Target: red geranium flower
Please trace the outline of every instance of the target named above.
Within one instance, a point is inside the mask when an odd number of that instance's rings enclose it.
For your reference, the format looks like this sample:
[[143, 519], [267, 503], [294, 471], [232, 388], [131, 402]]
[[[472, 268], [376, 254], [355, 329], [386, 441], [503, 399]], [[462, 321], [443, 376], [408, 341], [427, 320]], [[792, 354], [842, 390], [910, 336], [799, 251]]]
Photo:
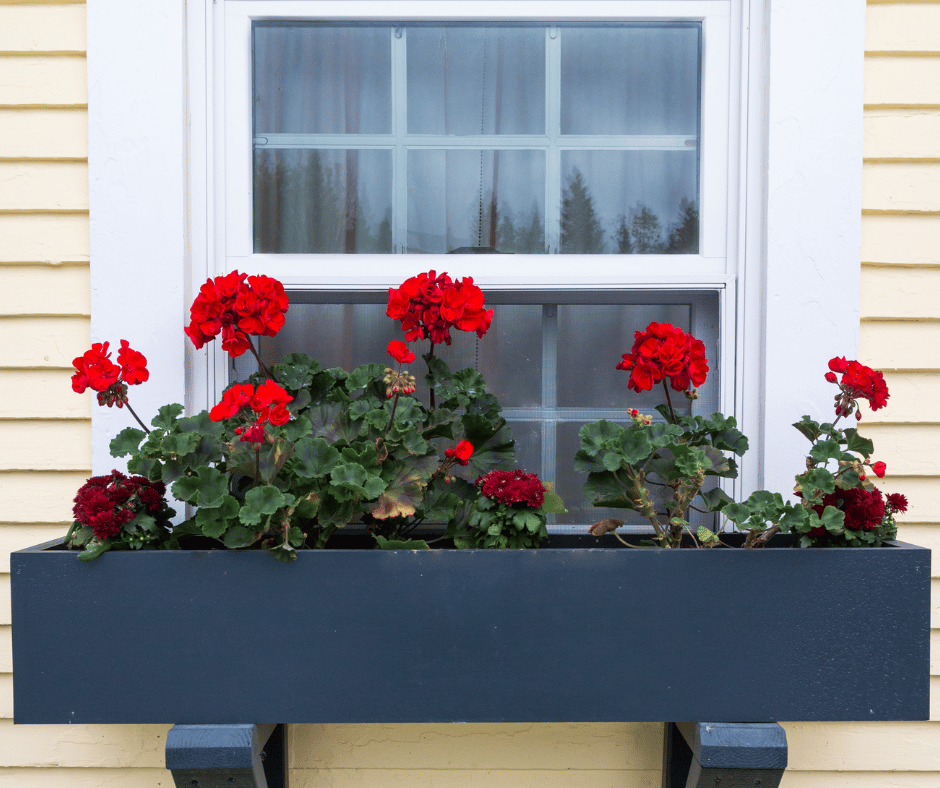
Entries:
[[109, 342], [93, 344], [91, 349], [73, 360], [73, 365], [77, 372], [71, 378], [73, 390], [78, 393], [82, 393], [89, 387], [101, 393], [117, 383], [121, 375], [121, 367], [110, 361]]
[[[835, 408], [837, 416], [848, 415], [857, 407], [857, 400], [866, 398], [873, 412], [885, 406], [889, 397], [889, 392], [882, 373], [864, 365], [856, 360], [847, 361], [843, 358], [832, 358], [829, 363], [830, 373], [825, 376], [829, 382], [837, 382], [833, 373], [840, 373], [842, 378], [837, 381], [842, 394], [837, 399]], [[860, 411], [856, 411], [856, 418], [861, 419]]]
[[493, 311], [484, 308], [484, 295], [470, 277], [454, 281], [445, 273], [438, 275], [432, 270], [407, 279], [398, 289], [390, 288], [387, 315], [393, 319], [400, 321], [407, 341], [429, 338], [433, 344], [451, 344], [450, 328], [476, 333], [480, 337], [484, 336], [491, 324]]
[[278, 280], [260, 275], [250, 276], [234, 271], [227, 275], [208, 280], [202, 286], [191, 307], [190, 323], [184, 330], [198, 350], [221, 333], [223, 349], [234, 357], [242, 355], [250, 346], [249, 335], [274, 336], [285, 324], [284, 314], [290, 305], [282, 284]]
[[128, 341], [123, 339], [119, 341], [121, 346], [118, 352], [118, 361], [121, 367], [122, 379], [129, 385], [135, 385], [149, 380], [149, 372], [146, 367], [147, 361], [145, 356], [141, 353], [130, 348]]
[[[225, 391], [221, 401], [210, 410], [210, 420], [221, 421], [237, 416], [244, 408], [249, 407], [256, 415], [254, 425], [263, 430], [262, 424], [268, 422], [276, 426], [282, 426], [290, 420], [290, 413], [285, 406], [294, 399], [283, 388], [273, 381], [267, 380], [256, 388], [250, 384], [238, 384]], [[242, 437], [241, 441], [261, 442], [256, 431], [251, 433], [251, 438]], [[242, 428], [238, 428], [235, 433], [241, 435]]]
[[637, 331], [631, 353], [624, 354], [617, 368], [631, 373], [628, 388], [638, 392], [651, 390], [653, 386], [668, 378], [674, 390], [685, 391], [691, 386], [700, 387], [707, 378], [708, 368], [704, 344], [699, 340], [670, 324], [661, 324], [652, 322], [644, 332]]
[[468, 465], [474, 450], [474, 448], [470, 442], [466, 440], [462, 440], [453, 448], [449, 448], [445, 450], [445, 456], [449, 458], [454, 458], [457, 463], [463, 466]]
[[410, 351], [405, 343], [397, 340], [393, 340], [388, 344], [387, 353], [400, 364], [407, 364], [413, 362], [416, 356], [414, 352]]
[[871, 465], [872, 470], [878, 478], [884, 478], [886, 471], [886, 463], [878, 461]]

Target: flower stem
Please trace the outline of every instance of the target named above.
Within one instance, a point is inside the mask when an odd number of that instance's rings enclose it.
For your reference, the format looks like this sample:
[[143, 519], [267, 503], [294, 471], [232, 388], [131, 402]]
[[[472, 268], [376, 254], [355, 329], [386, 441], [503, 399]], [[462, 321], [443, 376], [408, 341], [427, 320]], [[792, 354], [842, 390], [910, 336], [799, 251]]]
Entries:
[[667, 404], [670, 412], [671, 418], [671, 423], [676, 425], [676, 415], [672, 404], [668, 386], [665, 378], [662, 382], [663, 387], [665, 392]]
[[[429, 410], [433, 412], [435, 409], [435, 389], [431, 385], [429, 393]], [[432, 374], [431, 365], [431, 360], [434, 356], [435, 343], [432, 340], [430, 351], [427, 360], [429, 375]]]
[[135, 419], [140, 425], [149, 436], [150, 431], [133, 409], [129, 403], [129, 401], [125, 400], [124, 403], [128, 410]]
[[252, 341], [250, 336], [246, 335], [248, 342], [249, 348], [256, 359], [263, 374], [269, 379], [277, 383], [277, 380], [275, 376], [265, 364], [261, 358]]

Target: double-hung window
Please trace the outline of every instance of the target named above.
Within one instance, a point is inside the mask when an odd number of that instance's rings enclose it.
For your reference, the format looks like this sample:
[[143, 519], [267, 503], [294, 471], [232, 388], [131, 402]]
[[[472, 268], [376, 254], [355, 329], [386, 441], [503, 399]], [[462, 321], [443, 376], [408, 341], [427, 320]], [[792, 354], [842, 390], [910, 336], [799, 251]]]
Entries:
[[[569, 506], [558, 527], [597, 520], [570, 469], [582, 423], [600, 418], [624, 420], [631, 406], [652, 413], [656, 394], [632, 397], [616, 364], [633, 343], [633, 333], [653, 321], [674, 323], [706, 341], [712, 374], [692, 412], [736, 409], [735, 339], [738, 322], [736, 235], [735, 128], [730, 99], [736, 82], [729, 45], [732, 0], [587, 1], [313, 2], [302, 0], [223, 0], [215, 14], [215, 37], [225, 44], [214, 75], [216, 165], [211, 188], [216, 230], [208, 275], [239, 269], [278, 277], [291, 292], [292, 305], [286, 329], [261, 347], [270, 359], [301, 349], [333, 367], [382, 360], [387, 342], [401, 334], [383, 312], [388, 289], [427, 269], [474, 277], [498, 313], [487, 337], [461, 336], [442, 353], [453, 368], [470, 365], [481, 370], [503, 405], [517, 441], [517, 464], [555, 482]], [[232, 374], [222, 354], [215, 355], [206, 398], [216, 396]]]

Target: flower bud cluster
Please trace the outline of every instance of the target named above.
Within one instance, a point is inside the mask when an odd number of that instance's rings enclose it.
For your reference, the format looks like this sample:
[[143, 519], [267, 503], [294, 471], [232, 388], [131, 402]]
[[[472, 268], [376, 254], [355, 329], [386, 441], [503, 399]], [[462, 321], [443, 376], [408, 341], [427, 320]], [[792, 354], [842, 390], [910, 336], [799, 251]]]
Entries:
[[651, 415], [641, 414], [638, 409], [630, 409], [629, 414], [632, 422], [639, 426], [650, 426], [653, 420]]
[[387, 367], [382, 380], [386, 385], [386, 396], [389, 400], [397, 394], [411, 395], [416, 389], [416, 379], [413, 375], [405, 371], [397, 371]]

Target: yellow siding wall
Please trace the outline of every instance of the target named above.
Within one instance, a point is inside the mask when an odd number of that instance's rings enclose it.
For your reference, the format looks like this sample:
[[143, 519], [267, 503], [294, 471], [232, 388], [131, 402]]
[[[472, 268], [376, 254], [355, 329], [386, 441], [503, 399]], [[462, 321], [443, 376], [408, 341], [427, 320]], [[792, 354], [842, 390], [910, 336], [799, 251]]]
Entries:
[[[9, 602], [8, 551], [63, 534], [69, 518], [70, 499], [90, 468], [90, 399], [69, 390], [70, 362], [89, 342], [87, 147], [84, 4], [69, 0], [41, 3], [0, 1], [0, 347], [0, 543], [0, 788], [90, 788], [114, 783], [131, 788], [173, 785], [162, 763], [166, 726], [13, 726]], [[907, 494], [913, 506], [902, 527], [902, 539], [940, 548], [940, 517], [937, 513], [940, 465], [934, 453], [940, 437], [940, 211], [940, 0], [933, 2], [868, 4], [862, 279], [862, 359], [886, 371], [892, 393], [890, 407], [864, 422], [889, 470], [884, 487]], [[292, 786], [299, 788], [425, 785], [434, 788], [465, 786], [652, 788], [660, 785], [661, 726], [652, 724], [562, 725], [292, 726]], [[783, 781], [784, 788], [936, 788], [940, 783], [940, 693], [934, 691], [933, 723], [786, 724], [791, 764]], [[940, 691], [940, 562], [936, 560], [932, 675], [933, 688]]]

